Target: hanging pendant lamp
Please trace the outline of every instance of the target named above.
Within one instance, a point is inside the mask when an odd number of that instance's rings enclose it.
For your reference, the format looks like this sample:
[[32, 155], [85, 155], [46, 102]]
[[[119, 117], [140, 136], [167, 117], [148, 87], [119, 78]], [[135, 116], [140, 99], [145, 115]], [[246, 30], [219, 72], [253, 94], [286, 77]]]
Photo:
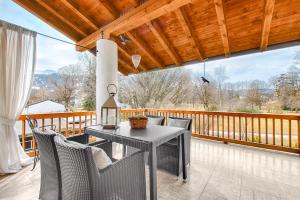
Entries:
[[133, 54], [131, 57], [132, 62], [135, 68], [138, 68], [139, 65], [141, 60], [141, 55], [137, 54]]

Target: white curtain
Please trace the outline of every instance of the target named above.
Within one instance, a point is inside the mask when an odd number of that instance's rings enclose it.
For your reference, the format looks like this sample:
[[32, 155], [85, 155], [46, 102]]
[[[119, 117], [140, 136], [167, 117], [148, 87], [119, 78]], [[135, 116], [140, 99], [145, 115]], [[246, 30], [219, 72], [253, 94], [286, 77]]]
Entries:
[[0, 20], [0, 173], [14, 173], [20, 170], [24, 166], [30, 164], [32, 161], [23, 150], [19, 141], [18, 135], [14, 127], [16, 121], [22, 112], [26, 104], [30, 94], [32, 81], [35, 68], [36, 52], [36, 33]]

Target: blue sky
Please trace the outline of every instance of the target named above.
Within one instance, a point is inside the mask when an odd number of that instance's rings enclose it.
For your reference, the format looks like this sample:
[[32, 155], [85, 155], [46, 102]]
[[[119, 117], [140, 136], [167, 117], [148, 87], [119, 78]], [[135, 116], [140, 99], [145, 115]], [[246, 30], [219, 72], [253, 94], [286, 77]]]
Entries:
[[[227, 75], [229, 77], [228, 81], [233, 82], [248, 80], [254, 80], [256, 79], [268, 81], [272, 77], [284, 73], [291, 64], [296, 53], [300, 51], [300, 47], [293, 47], [284, 49], [235, 57], [214, 61], [208, 61], [206, 64], [206, 72], [212, 76], [215, 68], [221, 65], [225, 66]], [[77, 63], [78, 52], [76, 52], [74, 46], [70, 45], [41, 36], [38, 36], [37, 41], [37, 71], [41, 71], [49, 69], [52, 70], [56, 70], [61, 67], [67, 65]], [[0, 19], [49, 35], [65, 40], [70, 41], [68, 38], [56, 30], [22, 8], [20, 6], [9, 0], [0, 0]], [[203, 73], [203, 66], [202, 62], [197, 64], [190, 65], [185, 68], [191, 69], [195, 73]]]

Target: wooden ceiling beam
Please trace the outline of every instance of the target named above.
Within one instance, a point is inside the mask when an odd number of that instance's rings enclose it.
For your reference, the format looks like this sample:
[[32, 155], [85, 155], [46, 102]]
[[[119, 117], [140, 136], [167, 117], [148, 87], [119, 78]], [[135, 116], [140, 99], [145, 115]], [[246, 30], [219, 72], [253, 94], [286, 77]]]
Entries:
[[65, 6], [69, 9], [73, 11], [72, 12], [76, 13], [77, 17], [78, 16], [90, 26], [94, 28], [92, 29], [98, 29], [99, 27], [90, 19], [76, 8], [72, 5], [73, 4], [69, 2], [71, 1], [65, 0], [61, 0], [61, 1], [64, 5]]
[[225, 17], [223, 4], [223, 0], [214, 0], [215, 10], [216, 10], [217, 18], [220, 30], [221, 37], [224, 49], [224, 53], [226, 57], [230, 55], [230, 50], [228, 38], [227, 27]]
[[58, 12], [54, 9], [48, 5], [48, 3], [41, 0], [34, 1], [37, 3], [41, 6], [46, 10], [51, 13], [62, 21], [69, 26], [79, 33], [84, 37], [88, 35], [86, 33], [82, 31], [83, 30], [79, 28], [68, 20]]
[[150, 29], [160, 43], [164, 49], [169, 55], [172, 59], [175, 64], [177, 65], [181, 65], [182, 63], [182, 61], [180, 57], [173, 46], [169, 40], [166, 36], [159, 24], [155, 21], [150, 21], [152, 22], [148, 22], [147, 24]]
[[[100, 32], [105, 32], [105, 35], [108, 36], [112, 33], [119, 35], [125, 33], [138, 27], [150, 21], [168, 13], [173, 11], [182, 6], [192, 2], [195, 0], [148, 0], [143, 4], [133, 9], [122, 16], [115, 20], [78, 42], [78, 45], [83, 46], [90, 48], [94, 47], [96, 42], [100, 37]], [[77, 50], [82, 51], [86, 49], [78, 47]]]
[[266, 0], [265, 2], [264, 13], [264, 17], [263, 21], [262, 30], [261, 41], [260, 48], [262, 51], [267, 49], [269, 37], [271, 25], [272, 18], [274, 9], [275, 1], [276, 0]]
[[196, 52], [197, 56], [200, 61], [203, 61], [204, 57], [202, 52], [201, 51], [201, 46], [194, 31], [193, 32], [193, 28], [189, 20], [184, 7], [178, 8], [175, 12], [180, 23], [188, 39], [194, 48]]
[[[78, 33], [76, 34], [76, 32], [73, 33], [66, 29], [65, 24], [66, 23], [60, 22], [58, 19], [57, 21], [57, 17], [48, 15], [47, 16], [46, 12], [39, 12], [36, 10], [40, 10], [40, 5], [38, 9], [36, 3], [33, 2], [35, 1], [27, 0], [13, 0], [14, 2], [28, 11], [45, 22], [46, 23], [56, 29], [60, 31], [74, 41], [77, 41], [81, 34]], [[78, 34], [78, 36], [76, 36], [73, 34], [75, 33], [76, 35]], [[55, 17], [55, 21], [53, 18]]]
[[119, 17], [120, 15], [119, 11], [118, 11], [112, 3], [111, 1], [105, 0], [99, 0], [99, 1], [106, 9], [113, 17], [115, 19]]
[[119, 60], [118, 63], [118, 71], [124, 75], [125, 76], [126, 76], [131, 72], [127, 70], [126, 71], [126, 66], [125, 68]]
[[163, 62], [162, 61], [149, 46], [146, 42], [144, 42], [141, 38], [134, 36], [134, 34], [132, 31], [127, 33], [126, 34], [131, 41], [151, 59], [156, 66], [157, 67], [163, 67], [165, 66]]

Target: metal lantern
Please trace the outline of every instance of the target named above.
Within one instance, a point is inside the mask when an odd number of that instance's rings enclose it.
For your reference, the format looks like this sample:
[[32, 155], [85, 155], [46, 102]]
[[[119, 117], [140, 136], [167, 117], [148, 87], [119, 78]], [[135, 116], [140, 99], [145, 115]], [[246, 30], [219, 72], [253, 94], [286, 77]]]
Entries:
[[115, 84], [109, 84], [107, 87], [107, 92], [109, 93], [109, 97], [106, 101], [102, 106], [101, 109], [101, 123], [104, 129], [117, 129], [120, 122], [120, 107], [118, 107], [117, 103], [114, 98], [117, 92], [117, 88]]

